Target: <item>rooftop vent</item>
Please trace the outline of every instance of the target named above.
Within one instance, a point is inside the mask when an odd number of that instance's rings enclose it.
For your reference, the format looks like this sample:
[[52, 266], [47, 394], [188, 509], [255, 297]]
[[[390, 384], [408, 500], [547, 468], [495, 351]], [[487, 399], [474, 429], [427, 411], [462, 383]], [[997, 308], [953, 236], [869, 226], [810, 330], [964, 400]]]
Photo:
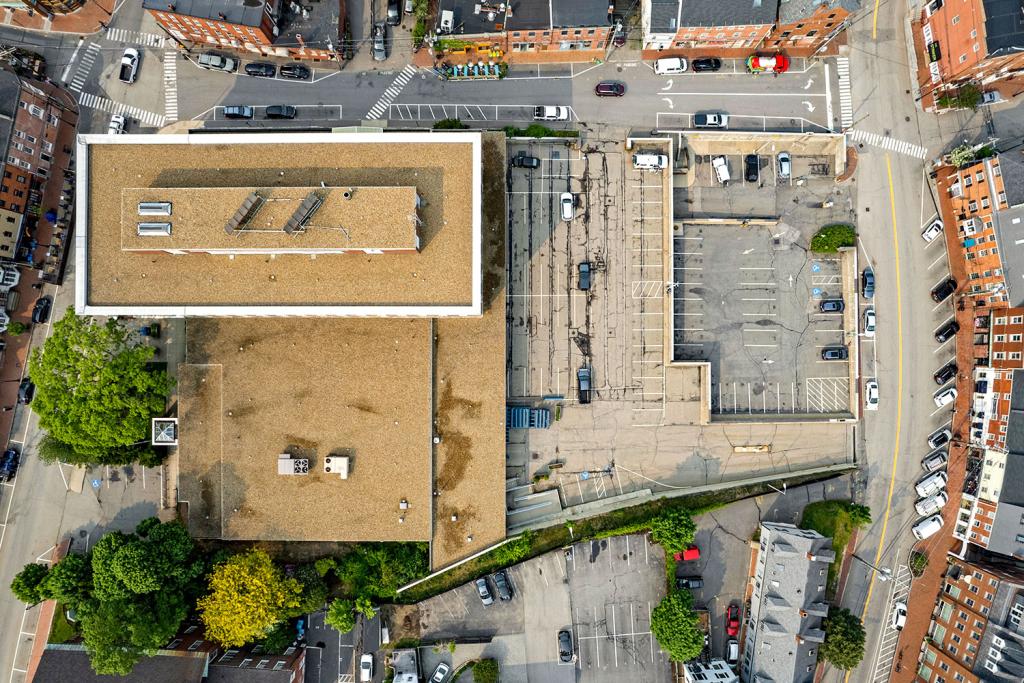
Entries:
[[138, 236], [171, 236], [172, 223], [154, 222], [137, 223]]
[[338, 474], [341, 479], [347, 479], [349, 474], [349, 456], [329, 456], [325, 458], [324, 467], [325, 472], [329, 474]]
[[323, 203], [322, 197], [317, 192], [311, 192], [306, 197], [299, 205], [284, 226], [284, 231], [290, 235], [296, 232], [303, 231], [306, 225]]
[[171, 202], [140, 202], [138, 205], [138, 214], [148, 216], [170, 216], [172, 213], [172, 206]]
[[440, 32], [445, 33], [452, 33], [454, 22], [454, 14], [452, 10], [442, 10], [441, 17]]
[[292, 458], [290, 454], [285, 453], [280, 455], [278, 461], [278, 475], [304, 475], [309, 473], [309, 460], [305, 458]]
[[228, 234], [236, 234], [248, 225], [263, 206], [266, 200], [262, 196], [255, 192], [253, 192], [245, 199], [239, 208], [232, 217], [225, 225], [225, 232]]

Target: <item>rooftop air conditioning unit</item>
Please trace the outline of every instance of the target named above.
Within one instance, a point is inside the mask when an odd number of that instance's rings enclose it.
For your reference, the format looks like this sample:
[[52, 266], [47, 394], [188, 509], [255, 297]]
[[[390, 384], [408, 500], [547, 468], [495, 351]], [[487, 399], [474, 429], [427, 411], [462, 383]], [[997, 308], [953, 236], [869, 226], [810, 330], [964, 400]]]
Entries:
[[309, 460], [305, 458], [292, 458], [290, 454], [279, 454], [278, 465], [278, 475], [304, 475], [309, 473]]
[[140, 202], [138, 205], [138, 214], [149, 216], [170, 216], [172, 213], [172, 206], [171, 202]]
[[329, 456], [325, 458], [324, 467], [325, 472], [329, 474], [338, 474], [341, 479], [347, 479], [349, 475], [349, 467], [350, 465], [348, 456], [339, 456]]
[[442, 10], [441, 17], [440, 32], [445, 33], [450, 33], [453, 31], [454, 23], [454, 14], [452, 10]]

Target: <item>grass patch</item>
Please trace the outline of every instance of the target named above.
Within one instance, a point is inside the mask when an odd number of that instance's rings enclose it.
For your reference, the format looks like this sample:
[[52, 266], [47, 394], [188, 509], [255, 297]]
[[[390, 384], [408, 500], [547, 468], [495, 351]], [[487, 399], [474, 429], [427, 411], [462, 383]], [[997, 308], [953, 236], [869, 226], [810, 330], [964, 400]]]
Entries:
[[834, 597], [845, 550], [854, 531], [859, 527], [870, 522], [870, 512], [863, 506], [856, 505], [850, 501], [819, 501], [805, 506], [799, 528], [814, 530], [823, 535], [832, 539], [832, 546], [837, 556], [837, 561], [829, 565], [826, 591], [830, 600]]
[[927, 554], [916, 550], [911, 553], [909, 564], [912, 575], [916, 578], [922, 576], [928, 565], [929, 559]]
[[567, 138], [575, 138], [579, 137], [579, 132], [575, 130], [558, 130], [549, 128], [539, 124], [532, 124], [525, 128], [518, 128], [511, 126], [506, 127], [503, 129], [508, 137], [523, 137], [544, 138], [548, 137]]
[[854, 247], [856, 242], [856, 230], [852, 225], [844, 224], [834, 224], [825, 226], [816, 233], [811, 240], [810, 249], [815, 252], [832, 253], [843, 247]]
[[66, 609], [62, 604], [58, 603], [56, 607], [52, 625], [47, 642], [57, 644], [66, 643], [74, 639], [80, 635], [75, 625], [68, 621], [66, 617]]

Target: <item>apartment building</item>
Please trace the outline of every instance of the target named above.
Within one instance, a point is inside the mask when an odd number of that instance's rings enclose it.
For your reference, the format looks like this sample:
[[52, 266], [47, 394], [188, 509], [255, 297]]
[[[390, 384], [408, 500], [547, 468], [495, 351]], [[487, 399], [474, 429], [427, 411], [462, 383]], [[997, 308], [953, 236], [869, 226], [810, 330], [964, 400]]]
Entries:
[[142, 5], [174, 40], [189, 48], [219, 48], [252, 53], [256, 55], [315, 61], [337, 59], [344, 16], [345, 2], [322, 2], [301, 4], [285, 0], [148, 0], [143, 0]]
[[983, 681], [1020, 681], [1024, 675], [1024, 574], [1020, 569], [998, 567], [982, 561], [973, 562], [952, 557], [946, 571], [923, 649], [917, 680], [929, 683], [979, 683]]
[[721, 659], [712, 659], [704, 663], [698, 660], [687, 662], [683, 665], [683, 675], [685, 683], [737, 683], [739, 678], [726, 661]]
[[762, 522], [761, 526], [753, 595], [751, 599], [741, 673], [744, 681], [768, 680], [807, 683], [813, 682], [818, 649], [824, 639], [823, 620], [828, 616], [828, 605], [825, 596], [828, 566], [835, 561], [835, 553], [831, 547], [831, 540], [811, 530], [800, 529], [791, 524]]
[[917, 21], [912, 22], [918, 63], [926, 68], [919, 69], [919, 86], [923, 92], [939, 94], [945, 89], [973, 80], [985, 85], [992, 85], [1004, 80], [1016, 78], [1024, 67], [1024, 24], [1020, 20], [1023, 5], [1020, 0], [933, 0], [924, 6]]

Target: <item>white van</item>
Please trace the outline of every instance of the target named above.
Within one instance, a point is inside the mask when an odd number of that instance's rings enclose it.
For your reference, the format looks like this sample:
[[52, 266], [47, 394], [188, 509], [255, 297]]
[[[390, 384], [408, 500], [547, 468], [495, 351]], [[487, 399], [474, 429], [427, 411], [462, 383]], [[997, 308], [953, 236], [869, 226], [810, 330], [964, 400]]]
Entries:
[[728, 162], [725, 156], [717, 156], [712, 159], [712, 164], [717, 180], [724, 185], [728, 183], [731, 178], [728, 166]]
[[637, 153], [632, 156], [634, 168], [648, 170], [656, 170], [663, 169], [668, 167], [668, 156], [666, 155]]
[[688, 67], [686, 59], [679, 57], [668, 57], [655, 60], [654, 71], [658, 75], [667, 75], [680, 74], [686, 72]]
[[933, 535], [941, 529], [943, 525], [943, 520], [941, 516], [936, 514], [915, 524], [912, 530], [913, 535], [919, 540], [923, 540]]
[[946, 473], [942, 471], [938, 471], [928, 476], [917, 483], [915, 487], [917, 493], [920, 498], [925, 498], [930, 496], [945, 488], [947, 481], [947, 477]]

